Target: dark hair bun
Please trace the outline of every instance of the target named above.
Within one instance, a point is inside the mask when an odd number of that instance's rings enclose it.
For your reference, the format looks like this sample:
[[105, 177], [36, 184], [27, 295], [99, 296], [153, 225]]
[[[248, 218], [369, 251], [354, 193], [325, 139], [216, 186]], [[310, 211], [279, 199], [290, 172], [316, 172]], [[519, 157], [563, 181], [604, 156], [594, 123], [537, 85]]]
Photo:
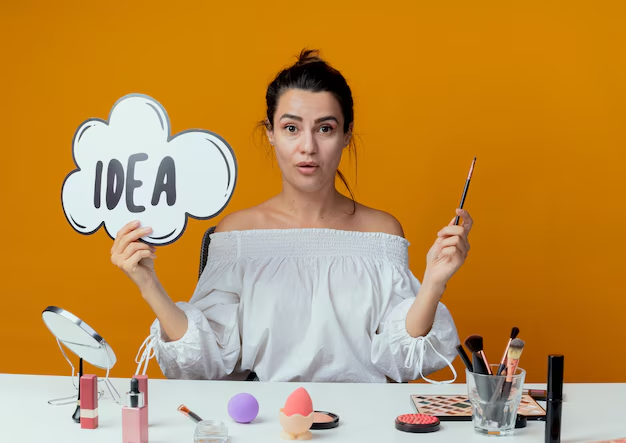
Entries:
[[297, 61], [293, 66], [301, 66], [306, 65], [312, 63], [323, 62], [319, 55], [319, 50], [307, 49], [303, 49], [300, 53]]

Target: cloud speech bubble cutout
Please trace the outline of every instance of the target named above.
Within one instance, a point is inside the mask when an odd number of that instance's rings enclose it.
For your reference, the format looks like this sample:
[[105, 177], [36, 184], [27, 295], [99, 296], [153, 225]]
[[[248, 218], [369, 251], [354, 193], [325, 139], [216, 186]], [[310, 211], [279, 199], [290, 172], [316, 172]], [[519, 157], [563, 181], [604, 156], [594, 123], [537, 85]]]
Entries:
[[154, 231], [141, 239], [148, 244], [165, 245], [176, 241], [184, 232], [188, 218], [209, 219], [219, 214], [227, 205], [233, 193], [237, 177], [237, 165], [233, 150], [226, 141], [217, 134], [204, 130], [188, 130], [171, 137], [169, 119], [165, 109], [151, 97], [139, 94], [130, 94], [119, 99], [112, 108], [108, 121], [89, 119], [78, 128], [73, 139], [73, 157], [77, 169], [68, 174], [62, 186], [62, 205], [67, 220], [76, 231], [85, 235], [94, 234], [102, 225], [111, 238], [128, 222], [139, 219], [142, 226], [150, 226]]

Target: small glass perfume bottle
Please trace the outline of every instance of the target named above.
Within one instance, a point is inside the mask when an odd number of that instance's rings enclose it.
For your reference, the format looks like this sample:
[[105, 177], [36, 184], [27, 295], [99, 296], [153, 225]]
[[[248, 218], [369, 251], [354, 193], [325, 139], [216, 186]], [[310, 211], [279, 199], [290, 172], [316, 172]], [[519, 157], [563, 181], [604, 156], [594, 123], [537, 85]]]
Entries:
[[228, 443], [229, 441], [227, 427], [223, 422], [215, 420], [203, 420], [197, 423], [194, 434], [194, 443]]
[[123, 443], [148, 443], [148, 410], [144, 403], [144, 394], [139, 391], [139, 382], [135, 377], [131, 381], [131, 388], [127, 395], [127, 403], [122, 409], [122, 423]]

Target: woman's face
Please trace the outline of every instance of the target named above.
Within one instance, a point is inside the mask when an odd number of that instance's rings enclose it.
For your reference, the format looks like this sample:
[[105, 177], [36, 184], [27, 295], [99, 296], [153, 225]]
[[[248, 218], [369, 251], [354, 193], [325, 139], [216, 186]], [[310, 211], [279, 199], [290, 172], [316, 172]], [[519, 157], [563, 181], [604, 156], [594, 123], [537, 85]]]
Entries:
[[273, 130], [266, 131], [270, 142], [274, 147], [278, 163], [285, 181], [295, 188], [305, 192], [313, 192], [334, 185], [335, 176], [343, 150], [349, 144], [352, 127], [352, 123], [347, 134], [343, 132], [344, 120], [339, 103], [330, 92], [312, 92], [299, 89], [287, 89], [279, 99], [273, 123]]

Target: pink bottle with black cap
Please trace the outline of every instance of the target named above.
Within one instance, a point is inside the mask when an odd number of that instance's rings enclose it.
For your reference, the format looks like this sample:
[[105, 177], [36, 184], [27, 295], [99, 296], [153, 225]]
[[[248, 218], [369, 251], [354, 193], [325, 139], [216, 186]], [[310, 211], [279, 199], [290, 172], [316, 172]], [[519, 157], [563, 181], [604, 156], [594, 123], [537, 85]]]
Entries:
[[122, 423], [123, 443], [148, 443], [148, 419], [147, 408], [144, 401], [144, 394], [139, 389], [139, 382], [135, 377], [131, 381], [131, 388], [127, 395], [127, 404], [122, 409]]

